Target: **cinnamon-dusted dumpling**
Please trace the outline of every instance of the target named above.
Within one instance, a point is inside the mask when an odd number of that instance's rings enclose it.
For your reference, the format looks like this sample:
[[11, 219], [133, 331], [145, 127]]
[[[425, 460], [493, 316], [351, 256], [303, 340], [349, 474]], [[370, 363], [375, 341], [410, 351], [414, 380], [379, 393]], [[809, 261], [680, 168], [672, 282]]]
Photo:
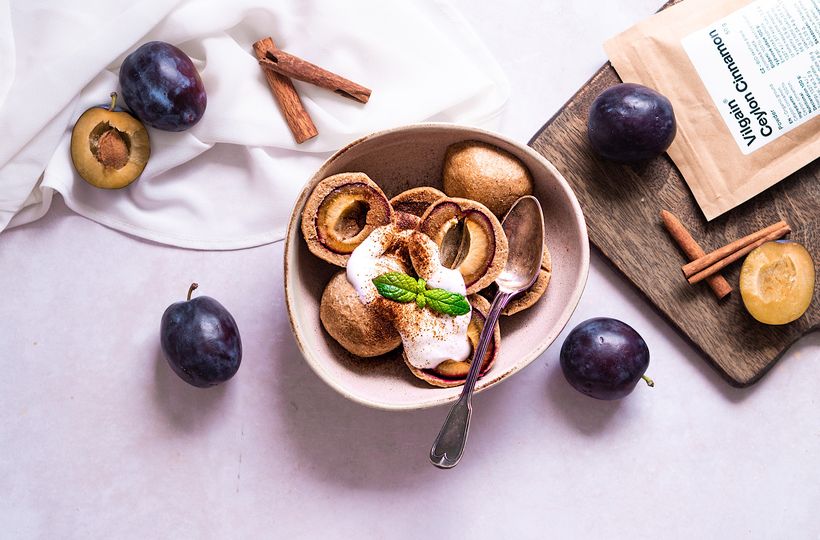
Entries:
[[372, 357], [384, 354], [397, 348], [401, 343], [401, 338], [390, 319], [379, 310], [380, 302], [363, 303], [354, 288], [347, 279], [345, 271], [339, 271], [333, 276], [323, 292], [320, 307], [320, 317], [323, 327], [338, 343], [352, 354], [362, 357]]
[[[471, 295], [468, 299], [473, 309], [467, 332], [467, 337], [471, 346], [470, 360], [460, 361], [446, 360], [433, 369], [419, 369], [412, 365], [403, 350], [402, 356], [406, 364], [414, 375], [434, 386], [443, 387], [454, 387], [463, 385], [467, 377], [476, 347], [488, 313], [490, 306], [486, 299], [478, 295]], [[492, 339], [488, 348], [478, 377], [485, 375], [492, 367], [500, 351], [501, 336], [499, 324], [496, 322]]]
[[309, 249], [316, 256], [332, 264], [344, 267], [351, 253], [375, 228], [391, 223], [393, 219], [393, 210], [387, 198], [379, 186], [363, 173], [356, 172], [337, 174], [324, 179], [312, 191], [304, 207], [301, 218], [301, 228]]
[[513, 155], [495, 146], [477, 141], [465, 141], [451, 145], [447, 150], [442, 172], [444, 192], [451, 197], [460, 197], [474, 200], [483, 204], [493, 212], [497, 217], [502, 218], [515, 202], [524, 195], [531, 195], [533, 191], [533, 183], [531, 175], [525, 165]]
[[394, 197], [389, 201], [395, 212], [402, 212], [421, 217], [428, 207], [433, 203], [442, 198], [446, 197], [445, 193], [432, 187], [427, 186], [423, 186], [407, 190]]
[[447, 196], [437, 189], [427, 186], [423, 186], [407, 190], [394, 197], [389, 201], [395, 212], [395, 220], [400, 229], [405, 230], [413, 230], [417, 229], [420, 223], [420, 218], [428, 207], [434, 202]]

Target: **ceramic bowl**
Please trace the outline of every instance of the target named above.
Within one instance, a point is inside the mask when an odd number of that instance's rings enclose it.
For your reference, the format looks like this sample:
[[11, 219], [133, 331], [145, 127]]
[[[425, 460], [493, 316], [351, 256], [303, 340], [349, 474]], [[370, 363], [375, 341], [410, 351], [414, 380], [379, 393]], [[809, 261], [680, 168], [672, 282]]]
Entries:
[[446, 147], [459, 141], [476, 140], [495, 145], [513, 154], [527, 166], [534, 179], [534, 193], [544, 209], [546, 242], [552, 256], [553, 272], [547, 292], [536, 305], [513, 316], [501, 318], [501, 349], [494, 367], [477, 384], [476, 391], [488, 389], [525, 367], [542, 353], [558, 336], [576, 307], [586, 282], [589, 265], [589, 249], [585, 221], [578, 202], [570, 187], [553, 165], [526, 145], [484, 130], [450, 124], [417, 124], [379, 132], [362, 138], [341, 149], [326, 161], [305, 186], [292, 212], [286, 237], [284, 278], [288, 313], [294, 336], [305, 359], [318, 376], [343, 395], [364, 405], [389, 410], [420, 409], [455, 401], [462, 388], [435, 388], [414, 377], [404, 363], [398, 351], [372, 359], [362, 359], [349, 354], [324, 331], [319, 318], [319, 307], [322, 291], [332, 275], [340, 269], [311, 255], [302, 236], [300, 226], [302, 209], [311, 191], [325, 177], [342, 172], [363, 171], [380, 186], [389, 198], [409, 188], [425, 185], [442, 189], [441, 170]]

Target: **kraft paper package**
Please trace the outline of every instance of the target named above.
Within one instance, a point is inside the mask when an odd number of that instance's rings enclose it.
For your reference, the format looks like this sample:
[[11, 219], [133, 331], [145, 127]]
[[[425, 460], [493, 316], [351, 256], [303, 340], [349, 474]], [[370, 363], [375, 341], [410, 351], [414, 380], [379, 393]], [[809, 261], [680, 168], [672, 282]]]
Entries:
[[707, 220], [711, 220], [765, 190], [820, 156], [820, 3], [816, 0], [685, 0], [646, 20], [607, 42], [604, 46], [613, 66], [624, 81], [643, 84], [664, 94], [673, 104], [679, 131], [668, 153], [681, 172]]

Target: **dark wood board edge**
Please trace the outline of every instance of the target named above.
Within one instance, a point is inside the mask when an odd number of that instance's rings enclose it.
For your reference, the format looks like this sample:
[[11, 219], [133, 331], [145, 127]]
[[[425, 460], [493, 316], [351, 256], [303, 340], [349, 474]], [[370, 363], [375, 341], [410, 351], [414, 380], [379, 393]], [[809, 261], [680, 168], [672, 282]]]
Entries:
[[575, 101], [591, 82], [603, 74], [607, 69], [613, 69], [610, 62], [605, 62], [592, 76], [588, 78], [570, 98], [566, 100], [562, 106], [542, 125], [528, 141], [527, 145], [533, 148], [533, 145], [540, 137], [562, 113], [566, 109], [568, 105]]
[[[608, 61], [598, 69], [591, 77], [587, 79], [573, 95], [556, 111], [554, 115], [543, 124], [530, 139], [527, 144], [532, 148], [532, 144], [543, 132], [561, 113], [566, 107], [570, 103], [596, 78], [609, 68], [613, 69], [610, 62]], [[658, 12], [662, 11], [667, 8], [684, 0], [669, 0], [659, 8]]]
[[757, 372], [754, 376], [746, 380], [739, 380], [731, 376], [682, 329], [674, 319], [670, 317], [658, 306], [649, 299], [639, 286], [632, 282], [622, 269], [617, 266], [594, 242], [590, 241], [594, 251], [604, 260], [608, 267], [615, 271], [619, 276], [629, 287], [638, 292], [648, 306], [671, 326], [679, 336], [685, 340], [717, 374], [731, 386], [737, 388], [747, 388], [755, 384], [775, 366], [786, 352], [798, 341], [807, 335], [815, 331], [820, 331], [820, 327], [812, 327], [789, 344], [762, 369]]

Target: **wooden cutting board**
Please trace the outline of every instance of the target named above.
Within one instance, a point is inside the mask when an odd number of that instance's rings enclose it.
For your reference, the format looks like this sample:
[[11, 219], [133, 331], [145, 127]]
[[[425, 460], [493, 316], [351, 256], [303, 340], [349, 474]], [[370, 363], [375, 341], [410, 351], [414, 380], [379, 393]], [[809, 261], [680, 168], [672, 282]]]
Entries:
[[660, 209], [667, 209], [677, 216], [707, 252], [781, 219], [786, 220], [792, 227], [791, 239], [801, 242], [811, 252], [816, 268], [820, 260], [820, 164], [817, 160], [758, 196], [709, 223], [704, 218], [680, 173], [667, 155], [633, 167], [597, 159], [587, 142], [586, 121], [591, 102], [602, 90], [621, 82], [611, 64], [606, 64], [593, 77], [530, 141], [530, 145], [554, 164], [574, 189], [585, 215], [591, 242], [677, 329], [702, 351], [708, 361], [734, 386], [750, 386], [771, 368], [788, 347], [808, 332], [820, 329], [820, 280], [816, 280], [814, 298], [809, 310], [798, 321], [782, 326], [769, 326], [756, 322], [744, 309], [738, 288], [740, 263], [733, 264], [722, 273], [735, 290], [719, 303], [705, 283], [689, 286], [679, 267], [687, 261], [663, 228], [659, 216]]

